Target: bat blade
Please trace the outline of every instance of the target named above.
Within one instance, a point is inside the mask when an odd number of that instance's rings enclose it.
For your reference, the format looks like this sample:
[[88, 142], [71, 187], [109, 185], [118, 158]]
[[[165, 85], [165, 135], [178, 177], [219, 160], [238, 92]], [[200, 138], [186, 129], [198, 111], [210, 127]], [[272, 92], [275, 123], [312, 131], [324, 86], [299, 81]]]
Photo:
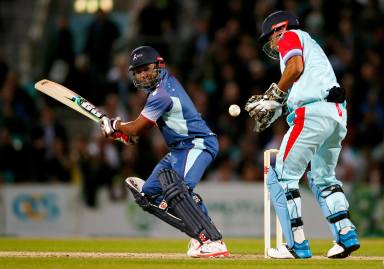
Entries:
[[105, 115], [98, 110], [94, 105], [81, 96], [62, 85], [52, 81], [45, 79], [39, 81], [34, 85], [37, 90], [53, 98], [96, 122], [99, 122], [101, 118]]

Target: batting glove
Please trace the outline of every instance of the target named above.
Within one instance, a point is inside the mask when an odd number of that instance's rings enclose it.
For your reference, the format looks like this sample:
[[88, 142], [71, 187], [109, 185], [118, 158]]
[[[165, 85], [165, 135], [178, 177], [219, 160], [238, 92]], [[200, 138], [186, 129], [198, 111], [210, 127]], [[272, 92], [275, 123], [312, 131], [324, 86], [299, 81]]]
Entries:
[[112, 137], [112, 135], [118, 131], [117, 128], [117, 124], [120, 120], [120, 118], [118, 117], [114, 119], [111, 119], [105, 116], [101, 119], [101, 129], [105, 137]]
[[114, 119], [110, 119], [106, 116], [101, 119], [101, 124], [100, 126], [103, 133], [105, 137], [113, 139], [121, 142], [125, 144], [126, 145], [132, 145], [137, 144], [139, 140], [139, 136], [129, 136], [121, 131], [117, 130], [117, 123], [121, 121], [119, 117], [118, 117]]

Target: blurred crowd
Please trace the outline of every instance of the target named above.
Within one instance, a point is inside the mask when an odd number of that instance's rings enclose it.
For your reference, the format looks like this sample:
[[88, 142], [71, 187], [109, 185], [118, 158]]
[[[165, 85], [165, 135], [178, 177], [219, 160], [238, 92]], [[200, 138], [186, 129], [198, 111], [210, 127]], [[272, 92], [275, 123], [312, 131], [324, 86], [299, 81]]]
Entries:
[[[133, 1], [127, 13], [129, 19], [125, 28], [114, 20], [113, 13], [98, 11], [84, 33], [85, 41], [80, 53], [75, 52], [73, 30], [67, 17], [56, 18], [56, 30], [49, 34], [42, 72], [35, 80], [47, 77], [69, 87], [104, 110], [110, 116], [132, 121], [138, 116], [145, 102], [145, 94], [135, 89], [129, 76], [127, 55], [138, 45], [151, 45], [161, 53], [168, 67], [182, 83], [211, 129], [218, 135], [221, 151], [213, 166], [208, 170], [203, 181], [262, 181], [263, 161], [263, 150], [278, 147], [287, 128], [283, 117], [270, 128], [259, 134], [253, 132], [253, 123], [244, 111], [237, 118], [229, 117], [228, 110], [229, 104], [239, 104], [242, 108], [250, 95], [263, 93], [272, 82], [277, 82], [280, 76], [279, 65], [264, 55], [257, 41], [263, 19], [274, 10], [287, 10], [299, 16], [301, 25], [322, 46], [333, 66], [339, 82], [348, 92], [348, 134], [343, 144], [337, 175], [342, 181], [370, 183], [382, 187], [384, 171], [384, 76], [384, 50], [379, 47], [384, 43], [384, 5], [380, 0], [342, 1], [319, 0], [299, 1], [238, 0], [212, 1], [145, 0]], [[125, 146], [105, 139], [96, 125], [79, 115], [77, 120], [63, 112], [69, 110], [59, 103], [44, 97], [22, 83], [17, 70], [12, 70], [6, 62], [0, 61], [0, 182], [7, 183], [36, 182], [79, 182], [84, 186], [86, 203], [91, 206], [96, 206], [95, 193], [100, 186], [109, 186], [113, 200], [125, 194], [119, 190], [123, 178], [134, 175], [146, 178], [158, 160], [166, 154], [167, 149], [159, 131], [155, 128], [142, 136], [137, 146]]]

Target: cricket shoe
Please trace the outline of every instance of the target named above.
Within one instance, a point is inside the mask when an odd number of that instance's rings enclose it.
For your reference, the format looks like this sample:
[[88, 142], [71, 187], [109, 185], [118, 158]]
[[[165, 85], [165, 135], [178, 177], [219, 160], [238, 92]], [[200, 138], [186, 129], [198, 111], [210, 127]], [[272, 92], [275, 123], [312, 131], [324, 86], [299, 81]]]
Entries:
[[187, 254], [189, 257], [198, 258], [220, 258], [227, 257], [230, 255], [225, 244], [222, 240], [212, 241], [209, 240], [203, 243], [201, 243], [197, 240], [193, 238], [192, 238], [189, 243]]
[[202, 244], [197, 240], [193, 238], [191, 238], [188, 244], [188, 247], [187, 256], [192, 257], [194, 257], [197, 252], [198, 252], [200, 247], [201, 247]]
[[344, 234], [339, 234], [339, 237], [338, 242], [334, 242], [334, 246], [327, 252], [327, 257], [330, 258], [345, 258], [349, 256], [352, 252], [360, 248], [360, 244], [358, 238], [357, 233], [355, 229], [351, 229], [348, 233]]
[[267, 256], [272, 258], [279, 259], [300, 259], [311, 258], [312, 256], [309, 245], [308, 240], [304, 240], [301, 244], [295, 242], [293, 247], [289, 248], [286, 244], [281, 245], [276, 248], [271, 248], [267, 250]]

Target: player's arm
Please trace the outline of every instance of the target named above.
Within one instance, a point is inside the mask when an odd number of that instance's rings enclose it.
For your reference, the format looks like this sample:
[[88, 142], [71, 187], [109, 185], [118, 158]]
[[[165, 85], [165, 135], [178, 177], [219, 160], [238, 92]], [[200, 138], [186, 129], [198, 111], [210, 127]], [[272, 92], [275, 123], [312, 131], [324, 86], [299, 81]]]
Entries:
[[151, 128], [155, 123], [155, 122], [148, 119], [141, 114], [134, 121], [124, 122], [121, 121], [120, 118], [113, 118], [111, 119], [107, 117], [103, 117], [101, 120], [101, 127], [102, 131], [106, 137], [109, 137], [118, 140], [127, 144], [136, 144], [138, 141], [138, 136], [144, 132], [147, 129]]
[[141, 134], [147, 129], [151, 128], [151, 127], [156, 123], [146, 118], [141, 114], [134, 121], [126, 122], [117, 121], [116, 124], [116, 130], [121, 131], [126, 134], [131, 136], [134, 135], [136, 136]]
[[[283, 104], [286, 102], [287, 92], [289, 88], [291, 88], [294, 82], [298, 80], [304, 69], [303, 50], [303, 46], [299, 37], [295, 32], [289, 31], [284, 33], [278, 41], [278, 45], [277, 47], [280, 55], [285, 65], [285, 68], [281, 78], [278, 84], [272, 83], [268, 90], [264, 93], [263, 98], [264, 100], [278, 102], [276, 103]], [[261, 103], [254, 98], [257, 101], [249, 100], [248, 111], [253, 110], [256, 105]], [[275, 103], [267, 102], [268, 106], [261, 105], [263, 109], [272, 109], [279, 105]], [[260, 110], [260, 108], [256, 110]]]
[[292, 87], [293, 83], [299, 78], [304, 69], [303, 58], [303, 48], [300, 40], [297, 34], [293, 32], [286, 32], [278, 42], [278, 49], [285, 66], [285, 68], [281, 78], [278, 84], [272, 83], [267, 91], [262, 95], [253, 95], [248, 101], [245, 107], [246, 111], [248, 111], [250, 116], [256, 120], [256, 131], [259, 132], [265, 129], [279, 117], [282, 113], [282, 107], [286, 104], [287, 93], [288, 89]]
[[285, 32], [278, 42], [278, 49], [282, 59], [285, 65], [285, 69], [280, 80], [277, 85], [277, 88], [284, 93], [286, 93], [290, 87], [291, 88], [295, 81], [297, 81], [301, 75], [304, 69], [303, 50], [303, 46], [299, 37], [295, 32], [289, 31]]
[[166, 91], [156, 90], [149, 95], [146, 103], [141, 113], [138, 118], [133, 121], [127, 122], [121, 122], [120, 119], [113, 119], [103, 118], [101, 127], [102, 131], [106, 137], [116, 138], [114, 137], [115, 133], [121, 133], [127, 136], [133, 137], [141, 134], [142, 132], [156, 124], [156, 122], [161, 116], [165, 112], [169, 110], [172, 105], [172, 101], [170, 95]]
[[286, 93], [288, 89], [292, 87], [293, 83], [298, 80], [302, 73], [304, 69], [304, 65], [303, 63], [302, 56], [293, 56], [287, 61], [286, 66], [286, 67], [278, 84], [277, 85], [280, 90]]

